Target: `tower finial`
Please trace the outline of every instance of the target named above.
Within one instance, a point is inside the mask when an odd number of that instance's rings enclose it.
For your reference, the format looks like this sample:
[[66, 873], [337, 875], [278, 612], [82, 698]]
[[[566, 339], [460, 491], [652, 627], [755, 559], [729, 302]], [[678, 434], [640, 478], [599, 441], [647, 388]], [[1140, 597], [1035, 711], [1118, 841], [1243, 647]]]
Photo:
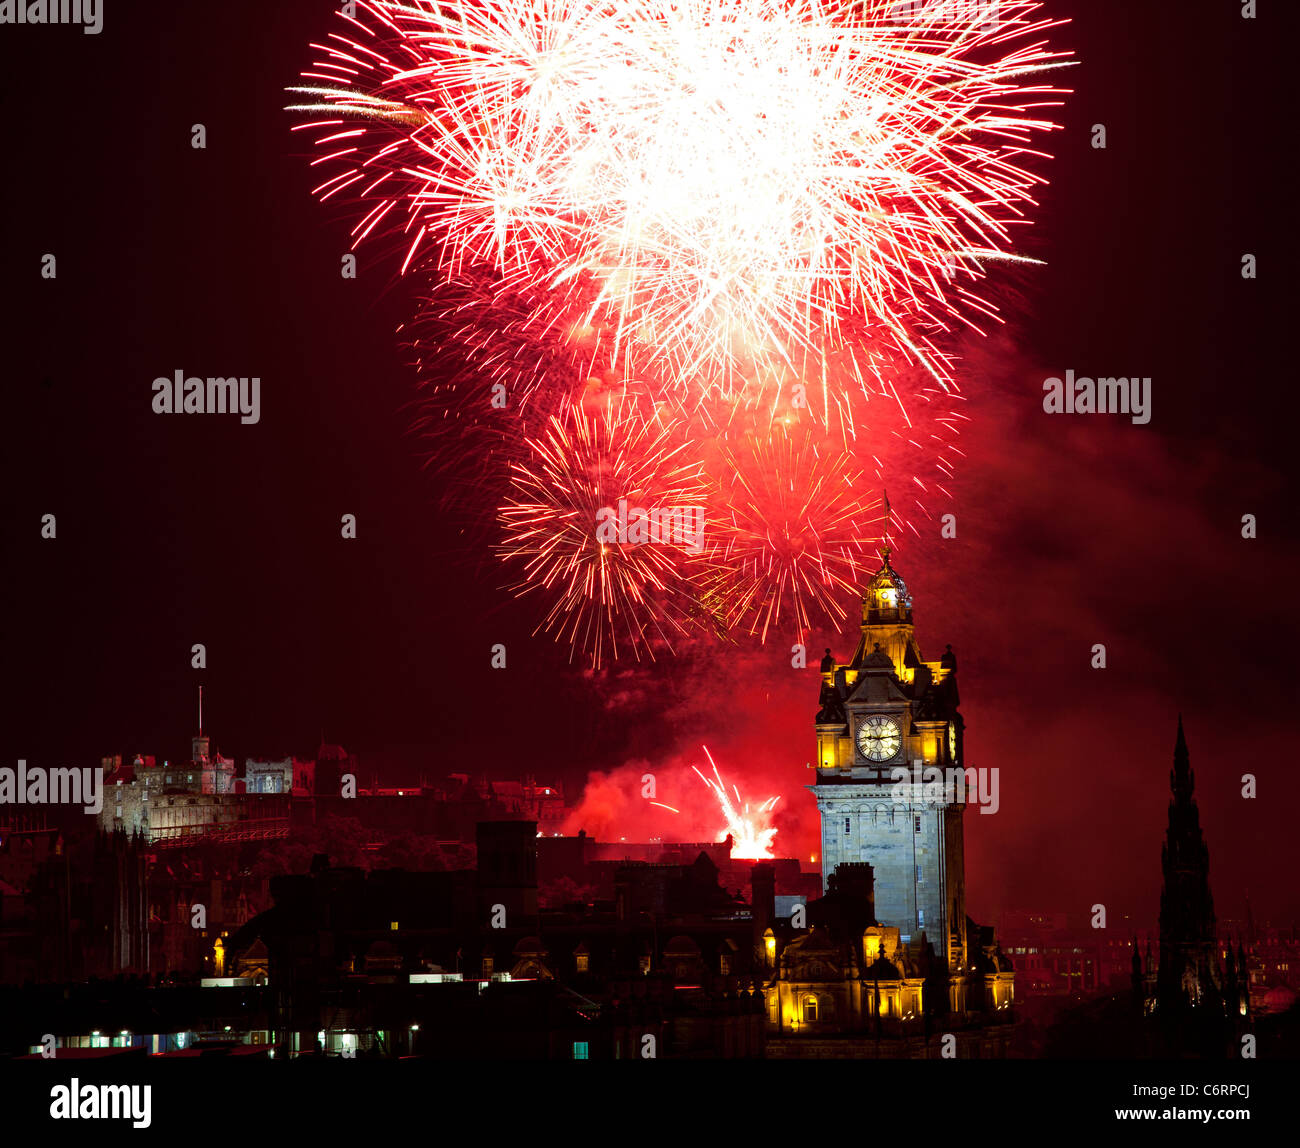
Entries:
[[1176, 772], [1181, 775], [1186, 773], [1189, 768], [1189, 753], [1185, 737], [1181, 713], [1179, 715], [1176, 742], [1174, 756]]

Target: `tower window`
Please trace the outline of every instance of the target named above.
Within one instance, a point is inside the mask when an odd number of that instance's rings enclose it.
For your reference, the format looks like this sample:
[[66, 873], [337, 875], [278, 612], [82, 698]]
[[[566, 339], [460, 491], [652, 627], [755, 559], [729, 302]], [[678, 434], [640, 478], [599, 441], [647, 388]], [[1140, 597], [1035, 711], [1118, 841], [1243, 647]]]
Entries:
[[851, 818], [846, 817], [844, 825], [844, 833], [847, 835], [851, 833]]
[[916, 883], [923, 883], [923, 871], [922, 866], [918, 865], [916, 867]]
[[916, 815], [914, 821], [914, 830], [917, 834], [921, 832], [921, 819], [920, 815]]

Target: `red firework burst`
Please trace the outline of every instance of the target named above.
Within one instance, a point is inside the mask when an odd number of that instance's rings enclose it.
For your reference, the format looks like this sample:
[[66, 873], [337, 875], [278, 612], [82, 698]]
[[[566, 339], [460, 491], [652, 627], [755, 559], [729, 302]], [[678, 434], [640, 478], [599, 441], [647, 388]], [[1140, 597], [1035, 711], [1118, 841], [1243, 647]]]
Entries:
[[650, 658], [703, 621], [691, 573], [696, 557], [689, 527], [704, 504], [705, 489], [699, 463], [645, 404], [625, 395], [593, 403], [594, 412], [577, 403], [549, 420], [544, 433], [528, 441], [532, 459], [512, 465], [512, 494], [499, 511], [503, 531], [502, 556], [523, 568], [516, 593], [546, 595], [551, 607], [539, 627], [589, 657], [594, 668], [623, 652]]
[[[946, 6], [881, 0], [617, 0], [594, 6], [583, 0], [359, 0], [297, 89], [326, 174], [317, 195], [358, 206], [353, 239], [400, 243], [402, 273], [419, 268], [435, 281], [407, 331], [422, 384], [415, 423], [454, 507], [496, 504], [505, 539], [498, 551], [522, 566], [518, 592], [548, 595], [550, 608], [540, 627], [593, 658], [653, 651], [718, 618], [761, 639], [788, 622], [799, 632], [840, 618], [865, 549], [886, 529], [913, 530], [948, 493], [962, 416], [951, 346], [954, 330], [996, 314], [978, 288], [990, 260], [1016, 260], [1010, 230], [1033, 205], [1032, 138], [1055, 127], [1039, 115], [1061, 92], [1040, 82], [1042, 73], [1072, 61], [1048, 48], [1039, 0], [999, 0], [995, 21], [954, 18]], [[661, 510], [706, 504], [706, 554], [594, 538], [594, 514], [621, 501]], [[875, 491], [895, 492], [891, 522], [882, 527]]]
[[801, 641], [813, 625], [837, 624], [845, 615], [840, 599], [855, 592], [865, 556], [881, 535], [880, 502], [867, 493], [870, 489], [853, 459], [811, 429], [776, 422], [767, 434], [744, 434], [737, 443], [720, 443], [710, 496], [708, 570], [701, 580], [706, 601], [723, 607], [728, 624], [766, 640], [769, 630], [788, 619]]

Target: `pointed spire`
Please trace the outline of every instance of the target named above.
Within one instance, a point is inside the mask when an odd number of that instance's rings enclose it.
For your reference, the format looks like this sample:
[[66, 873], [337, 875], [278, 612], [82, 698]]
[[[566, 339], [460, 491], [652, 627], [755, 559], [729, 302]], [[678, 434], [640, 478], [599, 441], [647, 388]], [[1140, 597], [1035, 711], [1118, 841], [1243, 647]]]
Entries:
[[1190, 768], [1190, 756], [1185, 737], [1181, 713], [1179, 717], [1174, 758], [1174, 766], [1170, 774], [1171, 790], [1177, 802], [1187, 802], [1191, 800], [1194, 787], [1194, 775]]

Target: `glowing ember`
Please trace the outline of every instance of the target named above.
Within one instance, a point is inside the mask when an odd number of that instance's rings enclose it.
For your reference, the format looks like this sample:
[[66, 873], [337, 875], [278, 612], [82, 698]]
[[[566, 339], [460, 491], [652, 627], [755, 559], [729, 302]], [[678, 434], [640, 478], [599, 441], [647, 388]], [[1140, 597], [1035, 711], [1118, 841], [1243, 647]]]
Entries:
[[777, 829], [770, 824], [771, 816], [779, 797], [768, 798], [752, 815], [749, 805], [741, 799], [738, 789], [733, 785], [730, 790], [735, 796], [735, 805], [707, 748], [702, 746], [712, 768], [714, 779], [710, 780], [697, 768], [693, 767], [697, 775], [714, 792], [726, 821], [726, 828], [719, 831], [719, 840], [723, 840], [729, 832], [733, 840], [731, 856], [738, 859], [770, 860], [775, 858], [771, 848]]

